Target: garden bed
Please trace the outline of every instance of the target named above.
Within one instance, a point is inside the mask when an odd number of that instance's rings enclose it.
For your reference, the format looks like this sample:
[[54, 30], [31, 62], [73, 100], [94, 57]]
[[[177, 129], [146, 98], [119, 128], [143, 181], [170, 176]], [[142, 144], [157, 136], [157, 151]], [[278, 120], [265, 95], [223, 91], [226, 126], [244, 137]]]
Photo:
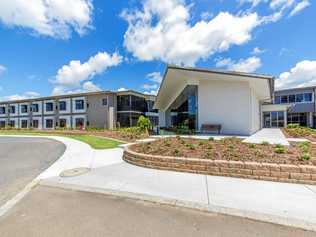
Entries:
[[290, 147], [285, 147], [278, 145], [261, 144], [257, 145], [244, 143], [239, 139], [235, 138], [229, 139], [224, 139], [219, 141], [209, 140], [186, 139], [177, 137], [157, 140], [155, 141], [131, 145], [125, 148], [123, 159], [127, 162], [131, 164], [148, 168], [212, 175], [264, 180], [271, 181], [310, 184], [316, 184], [316, 171], [315, 148], [311, 143], [292, 143]]
[[308, 143], [291, 143], [291, 146], [271, 145], [266, 143], [262, 144], [253, 144], [243, 143], [241, 139], [233, 138], [218, 140], [212, 140], [190, 139], [178, 137], [174, 137], [172, 138], [166, 138], [147, 143], [133, 145], [131, 149], [136, 152], [153, 155], [195, 158], [204, 159], [220, 160], [243, 161], [248, 161], [283, 164], [292, 164], [296, 165], [300, 164], [311, 165], [316, 165], [316, 145]]
[[284, 133], [286, 137], [291, 138], [304, 138], [310, 141], [315, 142], [316, 142], [316, 130], [314, 129], [303, 127], [296, 126], [298, 127], [293, 126], [295, 127], [284, 128], [283, 130], [283, 134]]

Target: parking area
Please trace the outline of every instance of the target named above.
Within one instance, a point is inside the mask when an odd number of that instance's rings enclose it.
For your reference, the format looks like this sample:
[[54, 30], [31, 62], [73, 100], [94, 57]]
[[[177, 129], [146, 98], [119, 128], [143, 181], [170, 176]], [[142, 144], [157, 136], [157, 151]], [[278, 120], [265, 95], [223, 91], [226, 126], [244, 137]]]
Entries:
[[45, 138], [0, 137], [0, 206], [13, 197], [38, 175], [47, 168], [63, 154], [66, 148], [65, 145], [60, 142]]

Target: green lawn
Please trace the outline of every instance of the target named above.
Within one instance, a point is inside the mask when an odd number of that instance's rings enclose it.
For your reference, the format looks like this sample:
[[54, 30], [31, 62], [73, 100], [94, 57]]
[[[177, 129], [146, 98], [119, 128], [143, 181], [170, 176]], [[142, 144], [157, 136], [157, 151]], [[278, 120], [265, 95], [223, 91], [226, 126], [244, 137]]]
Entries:
[[9, 131], [11, 130], [7, 130], [5, 131], [0, 131], [0, 135], [28, 135], [49, 136], [58, 136], [67, 137], [84, 142], [90, 145], [92, 148], [97, 149], [108, 149], [117, 147], [119, 145], [123, 144], [123, 143], [110, 138], [96, 136], [90, 135], [68, 135], [49, 133], [42, 133], [39, 131], [21, 131], [15, 130]]

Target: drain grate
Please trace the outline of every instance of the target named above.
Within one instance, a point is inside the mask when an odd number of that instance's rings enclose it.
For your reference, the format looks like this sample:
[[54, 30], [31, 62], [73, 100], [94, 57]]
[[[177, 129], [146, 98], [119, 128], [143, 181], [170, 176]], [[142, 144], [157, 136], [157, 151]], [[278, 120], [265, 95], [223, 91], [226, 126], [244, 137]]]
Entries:
[[68, 170], [65, 170], [60, 173], [60, 177], [73, 177], [82, 175], [87, 173], [91, 170], [89, 168], [81, 167], [77, 168], [71, 169]]

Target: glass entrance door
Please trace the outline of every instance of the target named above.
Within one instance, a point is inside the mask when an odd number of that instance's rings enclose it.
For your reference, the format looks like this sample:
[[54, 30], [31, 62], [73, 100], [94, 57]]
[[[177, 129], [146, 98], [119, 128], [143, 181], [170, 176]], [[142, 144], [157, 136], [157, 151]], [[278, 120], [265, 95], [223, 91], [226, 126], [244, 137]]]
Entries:
[[263, 124], [265, 128], [275, 128], [284, 127], [284, 112], [282, 111], [274, 111], [272, 112], [264, 112], [263, 115]]

